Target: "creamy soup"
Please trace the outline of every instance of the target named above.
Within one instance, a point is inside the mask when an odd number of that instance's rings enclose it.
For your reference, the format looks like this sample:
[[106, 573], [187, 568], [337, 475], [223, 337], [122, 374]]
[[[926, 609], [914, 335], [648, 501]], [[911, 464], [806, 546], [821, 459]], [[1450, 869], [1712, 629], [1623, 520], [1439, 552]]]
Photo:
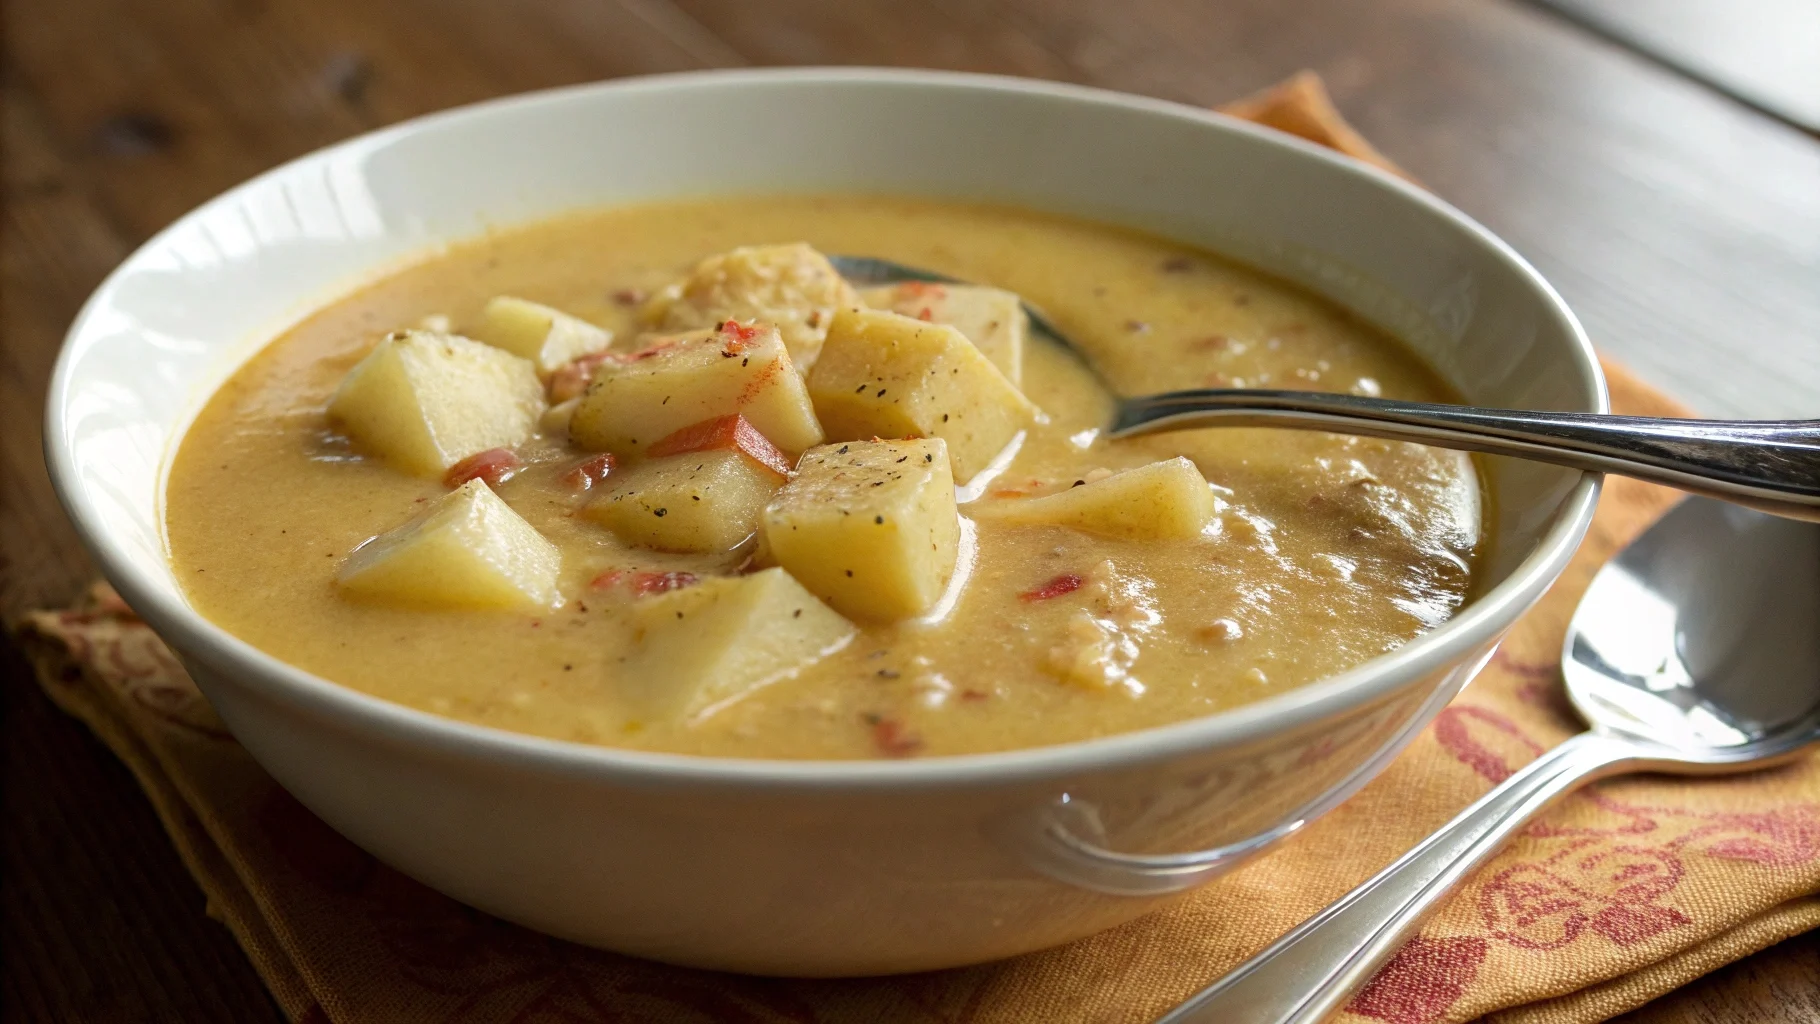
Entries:
[[[1471, 458], [1415, 445], [1306, 432], [1224, 428], [1108, 441], [1109, 399], [1085, 364], [1021, 324], [1019, 295], [1077, 339], [1106, 383], [1128, 394], [1202, 386], [1299, 388], [1448, 401], [1443, 383], [1400, 345], [1321, 299], [1207, 253], [1122, 229], [999, 207], [857, 197], [704, 200], [583, 213], [454, 246], [332, 304], [276, 339], [215, 393], [184, 439], [168, 480], [167, 522], [172, 559], [190, 600], [209, 619], [274, 656], [351, 688], [440, 715], [531, 734], [618, 747], [764, 759], [913, 757], [1049, 745], [1189, 719], [1283, 693], [1385, 653], [1451, 617], [1466, 599], [1480, 540], [1483, 497]], [[815, 253], [876, 255], [992, 287], [848, 289]]]

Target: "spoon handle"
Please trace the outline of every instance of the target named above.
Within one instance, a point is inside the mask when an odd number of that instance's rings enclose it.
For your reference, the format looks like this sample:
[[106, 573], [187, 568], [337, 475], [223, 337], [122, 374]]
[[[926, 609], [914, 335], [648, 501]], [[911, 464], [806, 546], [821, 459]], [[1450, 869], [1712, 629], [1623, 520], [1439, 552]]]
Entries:
[[1121, 400], [1113, 436], [1212, 426], [1276, 426], [1375, 436], [1442, 447], [1519, 457], [1594, 472], [1606, 472], [1639, 478], [1797, 519], [1820, 522], [1820, 421], [1714, 421], [1481, 408], [1401, 401], [1331, 393], [1245, 389], [1172, 392]]
[[1588, 732], [1573, 737], [1514, 774], [1411, 851], [1252, 958], [1158, 1020], [1157, 1024], [1317, 1024], [1335, 1011], [1391, 955], [1434, 904], [1542, 809], [1587, 781], [1634, 766], [1647, 757], [1623, 739]]

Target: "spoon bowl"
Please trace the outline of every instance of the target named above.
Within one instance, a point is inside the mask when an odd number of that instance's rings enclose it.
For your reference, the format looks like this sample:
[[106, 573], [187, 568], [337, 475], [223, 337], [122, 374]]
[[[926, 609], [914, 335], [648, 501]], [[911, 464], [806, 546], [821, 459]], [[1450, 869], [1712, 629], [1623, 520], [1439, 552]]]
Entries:
[[1599, 572], [1571, 621], [1563, 652], [1563, 672], [1569, 699], [1594, 728], [1640, 741], [1669, 745], [1689, 759], [1703, 751], [1720, 762], [1757, 756], [1756, 747], [1813, 730], [1820, 715], [1820, 529], [1707, 500], [1691, 499], [1671, 512]]
[[[1249, 389], [1196, 389], [1127, 398], [1108, 385], [1115, 410], [1108, 437], [1217, 426], [1270, 426], [1366, 435], [1456, 449], [1517, 457], [1594, 472], [1607, 472], [1639, 478], [1795, 519], [1820, 522], [1820, 421], [1716, 421], [1478, 408], [1319, 392]], [[832, 265], [853, 284], [870, 286], [910, 281], [953, 284], [967, 283], [941, 273], [871, 257], [831, 256]], [[1094, 370], [1091, 356], [1038, 309], [1024, 301], [1031, 329], [1066, 348]]]
[[1699, 775], [1756, 770], [1792, 760], [1820, 745], [1820, 524], [1773, 517], [1697, 496], [1677, 506], [1598, 572], [1576, 611], [1563, 648], [1563, 673], [1569, 698], [1592, 728], [1543, 753], [1390, 866], [1164, 1017], [1158, 1024], [1210, 1024], [1239, 1020], [1259, 1024], [1315, 1024], [1332, 1014], [1400, 945], [1439, 901], [1537, 813], [1590, 780], [1630, 771]]

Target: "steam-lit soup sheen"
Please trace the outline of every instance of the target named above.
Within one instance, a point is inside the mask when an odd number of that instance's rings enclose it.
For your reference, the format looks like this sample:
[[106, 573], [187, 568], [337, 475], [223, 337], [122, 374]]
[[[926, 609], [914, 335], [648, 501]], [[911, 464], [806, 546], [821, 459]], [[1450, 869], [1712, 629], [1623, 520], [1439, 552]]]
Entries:
[[[581, 213], [446, 249], [318, 311], [247, 362], [209, 401], [176, 453], [166, 500], [171, 556], [192, 603], [209, 619], [274, 656], [350, 688], [440, 715], [525, 733], [617, 747], [763, 759], [919, 757], [1048, 745], [1176, 722], [1280, 694], [1385, 653], [1451, 617], [1467, 596], [1480, 540], [1483, 498], [1471, 458], [1415, 445], [1310, 432], [1223, 428], [1107, 441], [1108, 397], [1076, 357], [1031, 333], [1013, 353], [1003, 306], [967, 321], [942, 289], [851, 292], [810, 263], [767, 269], [765, 259], [829, 253], [875, 255], [1017, 293], [1076, 338], [1110, 386], [1131, 394], [1199, 386], [1296, 388], [1448, 401], [1445, 385], [1399, 344], [1321, 299], [1204, 252], [1119, 228], [1000, 207], [856, 197], [702, 200]], [[539, 351], [460, 341], [510, 328], [502, 294], [578, 317]]]

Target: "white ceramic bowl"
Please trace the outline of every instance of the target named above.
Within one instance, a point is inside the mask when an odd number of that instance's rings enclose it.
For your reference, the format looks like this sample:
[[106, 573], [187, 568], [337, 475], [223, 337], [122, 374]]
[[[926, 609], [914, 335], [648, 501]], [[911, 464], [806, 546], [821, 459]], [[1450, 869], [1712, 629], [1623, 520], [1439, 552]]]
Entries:
[[467, 107], [357, 138], [273, 170], [196, 210], [138, 250], [99, 288], [71, 329], [48, 396], [47, 457], [60, 496], [107, 577], [176, 650], [237, 737], [284, 786], [335, 828], [398, 869], [480, 909], [569, 939], [668, 961], [757, 973], [835, 975], [906, 971], [990, 960], [1062, 942], [1129, 920], [1219, 872], [1338, 802], [1376, 772], [1482, 665], [1503, 632], [1552, 582], [1585, 531], [1598, 490], [1596, 477], [1499, 460], [1486, 583], [1459, 617], [1402, 648], [1343, 675], [1229, 713], [1096, 741], [1009, 753], [882, 763], [712, 760], [564, 744], [450, 721], [380, 701], [285, 665], [220, 630], [189, 608], [167, 563], [160, 521], [163, 472], [188, 419], [237, 364], [303, 313], [438, 243], [573, 208], [687, 194], [791, 190], [867, 191], [994, 199], [1135, 226], [1229, 253], [1322, 292], [1410, 340], [1475, 403], [1604, 412], [1604, 383], [1583, 332], [1551, 288], [1503, 243], [1447, 205], [1391, 177], [1287, 137], [1186, 106], [1064, 85], [932, 72], [805, 69], [663, 76], [567, 89]]

